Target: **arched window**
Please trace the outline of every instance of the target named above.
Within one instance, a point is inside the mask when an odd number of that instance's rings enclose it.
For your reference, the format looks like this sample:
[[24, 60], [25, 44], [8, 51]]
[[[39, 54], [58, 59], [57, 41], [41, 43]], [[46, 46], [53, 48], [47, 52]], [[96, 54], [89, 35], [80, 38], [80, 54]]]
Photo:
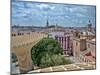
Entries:
[[13, 36], [16, 36], [16, 34], [13, 34]]

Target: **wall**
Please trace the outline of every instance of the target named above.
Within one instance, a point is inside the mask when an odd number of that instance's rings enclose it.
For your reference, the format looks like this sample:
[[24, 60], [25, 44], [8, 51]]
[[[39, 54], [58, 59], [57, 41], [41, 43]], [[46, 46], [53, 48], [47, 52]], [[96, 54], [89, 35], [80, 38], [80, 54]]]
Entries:
[[74, 40], [73, 38], [73, 52], [74, 56], [79, 56], [80, 52], [80, 40], [75, 38]]

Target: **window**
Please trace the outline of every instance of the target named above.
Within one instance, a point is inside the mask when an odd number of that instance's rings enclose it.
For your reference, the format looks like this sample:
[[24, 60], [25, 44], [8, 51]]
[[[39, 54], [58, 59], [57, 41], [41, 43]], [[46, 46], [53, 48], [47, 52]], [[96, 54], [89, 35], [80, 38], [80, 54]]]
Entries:
[[16, 34], [12, 34], [12, 36], [16, 36]]
[[13, 34], [13, 36], [16, 36], [16, 34]]
[[78, 45], [77, 41], [76, 43], [76, 47]]

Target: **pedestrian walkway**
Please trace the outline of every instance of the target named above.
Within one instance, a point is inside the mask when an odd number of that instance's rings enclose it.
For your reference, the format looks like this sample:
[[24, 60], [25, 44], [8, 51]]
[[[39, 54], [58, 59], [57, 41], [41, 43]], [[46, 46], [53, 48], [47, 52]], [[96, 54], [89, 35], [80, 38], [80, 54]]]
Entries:
[[41, 73], [54, 72], [59, 72], [63, 71], [61, 72], [66, 71], [72, 71], [85, 70], [92, 70], [96, 68], [95, 62], [91, 62], [87, 63], [79, 63], [73, 64], [63, 65], [51, 67], [41, 69], [35, 70], [28, 72], [29, 73]]

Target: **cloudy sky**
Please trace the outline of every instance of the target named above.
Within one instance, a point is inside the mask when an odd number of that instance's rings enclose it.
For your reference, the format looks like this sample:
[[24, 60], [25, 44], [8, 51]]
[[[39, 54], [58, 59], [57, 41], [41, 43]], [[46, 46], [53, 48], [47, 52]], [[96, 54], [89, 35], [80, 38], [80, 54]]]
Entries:
[[29, 2], [21, 2], [23, 1], [19, 2], [13, 1], [12, 4], [12, 25], [19, 25], [17, 24], [25, 26], [25, 25], [29, 26], [27, 25], [32, 26], [30, 25], [39, 26], [45, 26], [46, 24], [46, 20], [48, 19], [50, 25], [54, 25], [57, 24], [61, 26], [67, 27], [72, 26], [72, 27], [75, 26], [86, 26], [89, 20], [91, 20], [91, 22], [95, 27], [95, 20], [96, 14], [95, 16], [96, 11], [94, 10], [96, 10], [95, 6], [78, 5], [66, 4], [61, 4], [45, 3]]

